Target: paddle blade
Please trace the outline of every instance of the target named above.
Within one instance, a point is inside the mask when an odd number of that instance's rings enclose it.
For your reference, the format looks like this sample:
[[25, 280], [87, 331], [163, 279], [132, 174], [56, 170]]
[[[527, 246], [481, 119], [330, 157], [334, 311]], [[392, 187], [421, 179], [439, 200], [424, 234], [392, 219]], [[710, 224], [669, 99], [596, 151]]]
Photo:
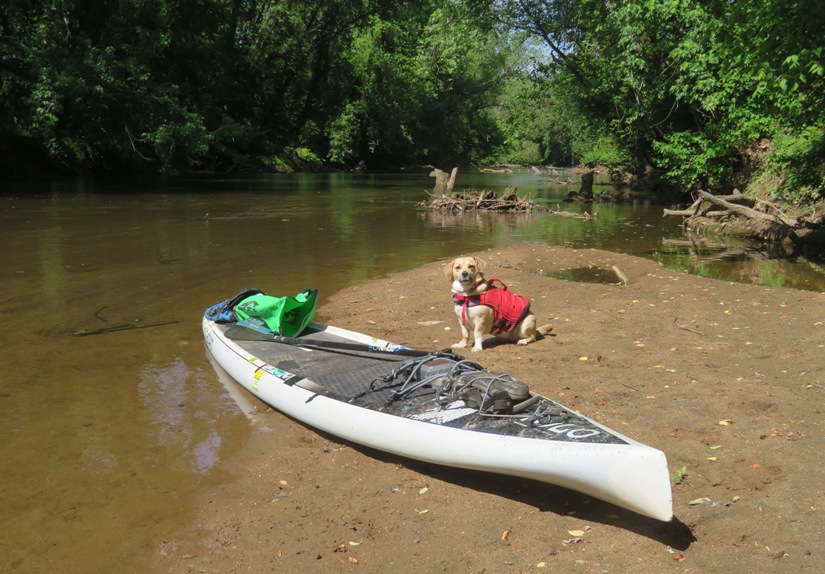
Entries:
[[225, 333], [227, 338], [236, 340], [259, 341], [273, 341], [274, 335], [267, 327], [248, 321], [241, 321], [234, 324], [227, 329]]

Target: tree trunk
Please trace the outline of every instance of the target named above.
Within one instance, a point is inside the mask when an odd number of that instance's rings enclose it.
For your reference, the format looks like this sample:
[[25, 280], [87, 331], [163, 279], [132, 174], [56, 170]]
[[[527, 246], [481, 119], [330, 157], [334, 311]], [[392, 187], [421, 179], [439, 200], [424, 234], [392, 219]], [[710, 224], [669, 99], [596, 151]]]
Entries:
[[580, 196], [586, 198], [592, 198], [593, 194], [594, 172], [590, 171], [582, 175], [581, 180], [581, 187], [579, 193]]
[[457, 174], [458, 168], [454, 167], [449, 175], [445, 172], [439, 169], [435, 169], [428, 175], [431, 177], [435, 177], [436, 181], [433, 191], [433, 195], [450, 195], [452, 192]]

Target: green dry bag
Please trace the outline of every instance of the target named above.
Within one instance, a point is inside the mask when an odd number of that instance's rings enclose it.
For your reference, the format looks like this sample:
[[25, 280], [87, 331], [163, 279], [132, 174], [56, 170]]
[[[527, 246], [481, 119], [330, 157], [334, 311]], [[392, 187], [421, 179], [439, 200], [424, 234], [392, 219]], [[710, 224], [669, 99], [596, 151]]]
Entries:
[[261, 293], [249, 297], [241, 301], [234, 309], [239, 320], [247, 320], [251, 318], [261, 319], [273, 333], [288, 337], [298, 336], [306, 327], [314, 316], [318, 294], [318, 290], [307, 289], [293, 297], [288, 296], [276, 297]]

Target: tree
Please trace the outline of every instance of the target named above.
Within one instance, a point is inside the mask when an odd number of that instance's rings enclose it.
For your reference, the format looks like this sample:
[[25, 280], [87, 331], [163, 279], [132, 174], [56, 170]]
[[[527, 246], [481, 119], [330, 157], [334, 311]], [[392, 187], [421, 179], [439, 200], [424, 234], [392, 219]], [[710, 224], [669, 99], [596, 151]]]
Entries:
[[496, 34], [489, 9], [468, 10], [459, 0], [324, 0], [313, 2], [270, 0], [44, 0], [35, 3], [9, 0], [0, 13], [4, 41], [0, 49], [0, 136], [8, 149], [23, 141], [66, 170], [196, 169], [227, 170], [255, 161], [271, 162], [274, 156], [328, 157], [348, 166], [364, 159], [377, 167], [407, 161], [466, 158], [485, 146], [484, 134], [491, 128], [486, 111], [507, 51]]
[[496, 3], [505, 25], [528, 32], [543, 42], [546, 48], [546, 79], [554, 83], [566, 83], [577, 110], [587, 119], [588, 130], [614, 135], [635, 160], [637, 169], [652, 164], [667, 171], [668, 177], [688, 187], [730, 188], [761, 167], [753, 164], [754, 150], [776, 144], [782, 152], [767, 163], [783, 168], [790, 181], [811, 173], [802, 195], [814, 200], [823, 186], [821, 152], [823, 148], [823, 50], [818, 39], [825, 30], [825, 19], [811, 1], [773, 0], [759, 3], [745, 2], [682, 0], [631, 0], [607, 3], [594, 0], [507, 0]]
[[350, 85], [343, 109], [330, 125], [331, 158], [344, 164], [363, 159], [378, 165], [414, 161], [451, 163], [470, 158], [484, 148], [485, 135], [491, 128], [488, 111], [493, 101], [494, 91], [506, 72], [506, 46], [494, 28], [490, 12], [465, 10], [460, 4], [448, 0], [407, 6], [406, 10], [399, 9], [392, 21], [374, 17], [369, 26], [358, 33], [345, 57], [354, 80]]

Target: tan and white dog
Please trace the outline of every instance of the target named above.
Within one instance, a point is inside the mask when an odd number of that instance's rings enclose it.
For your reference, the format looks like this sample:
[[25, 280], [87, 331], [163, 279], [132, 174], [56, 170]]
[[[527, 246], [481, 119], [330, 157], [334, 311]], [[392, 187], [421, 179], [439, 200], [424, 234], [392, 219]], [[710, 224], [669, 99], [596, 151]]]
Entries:
[[492, 285], [497, 279], [486, 280], [483, 274], [486, 264], [482, 259], [475, 257], [458, 257], [444, 268], [444, 273], [451, 281], [455, 311], [459, 319], [462, 332], [462, 339], [459, 343], [453, 344], [451, 348], [464, 348], [468, 346], [471, 334], [473, 338], [472, 352], [483, 351], [482, 343], [485, 337], [494, 336], [497, 341], [508, 342], [515, 342], [519, 345], [525, 345], [536, 341], [536, 333], [546, 335], [552, 331], [552, 324], [547, 324], [537, 328], [535, 315], [531, 312], [527, 299], [509, 292], [505, 286], [498, 288]]

